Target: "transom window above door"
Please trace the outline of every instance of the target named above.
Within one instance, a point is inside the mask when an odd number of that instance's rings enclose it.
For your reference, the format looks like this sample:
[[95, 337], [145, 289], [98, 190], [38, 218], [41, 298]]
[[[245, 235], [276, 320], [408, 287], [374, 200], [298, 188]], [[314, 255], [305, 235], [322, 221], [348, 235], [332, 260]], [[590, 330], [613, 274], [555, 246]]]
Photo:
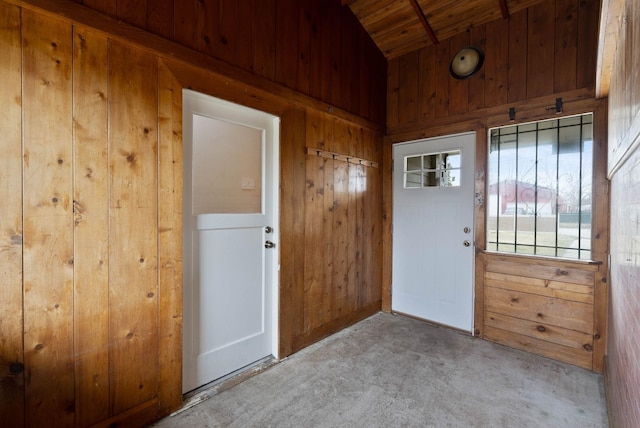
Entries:
[[494, 251], [578, 259], [591, 259], [593, 156], [593, 117], [589, 114], [490, 129], [489, 136], [487, 207], [487, 250]]
[[404, 158], [404, 188], [447, 187], [456, 187], [460, 186], [461, 174], [461, 153], [459, 149], [454, 151], [440, 152], [409, 156]]

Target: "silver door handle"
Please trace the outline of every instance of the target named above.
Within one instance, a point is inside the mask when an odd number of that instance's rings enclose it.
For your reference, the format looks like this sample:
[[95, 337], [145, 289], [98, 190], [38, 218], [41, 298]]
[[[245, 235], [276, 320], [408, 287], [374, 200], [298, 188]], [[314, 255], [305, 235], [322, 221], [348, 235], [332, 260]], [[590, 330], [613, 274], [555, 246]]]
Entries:
[[463, 243], [463, 244], [465, 247], [469, 247], [471, 244], [469, 240], [465, 240]]
[[275, 243], [274, 243], [271, 241], [266, 241], [265, 244], [265, 248], [275, 248]]

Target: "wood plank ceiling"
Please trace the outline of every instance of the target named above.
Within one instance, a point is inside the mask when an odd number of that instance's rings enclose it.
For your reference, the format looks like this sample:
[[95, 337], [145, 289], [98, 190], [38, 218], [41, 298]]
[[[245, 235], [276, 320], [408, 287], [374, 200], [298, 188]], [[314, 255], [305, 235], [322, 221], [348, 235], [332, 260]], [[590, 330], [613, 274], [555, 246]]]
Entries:
[[542, 0], [383, 0], [342, 0], [342, 5], [348, 5], [361, 24], [387, 59], [391, 59], [441, 41], [480, 25], [502, 18], [506, 19], [512, 14], [541, 2]]

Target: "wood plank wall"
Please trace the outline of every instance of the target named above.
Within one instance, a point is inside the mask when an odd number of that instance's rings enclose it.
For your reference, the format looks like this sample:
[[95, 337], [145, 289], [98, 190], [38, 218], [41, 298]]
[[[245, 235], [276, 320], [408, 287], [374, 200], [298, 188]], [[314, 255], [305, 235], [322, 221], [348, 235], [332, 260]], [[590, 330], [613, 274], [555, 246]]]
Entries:
[[[488, 108], [505, 108], [504, 114], [507, 118], [508, 106], [519, 107], [522, 102], [542, 97], [588, 88], [592, 98], [595, 79], [599, 1], [547, 0], [513, 15], [507, 20], [498, 20], [470, 30], [434, 46], [430, 46], [389, 61], [388, 68], [387, 121], [388, 133], [392, 138], [397, 134], [485, 116]], [[466, 45], [478, 45], [485, 53], [484, 64], [478, 75], [466, 80], [457, 80], [450, 78], [448, 69], [451, 56]]]
[[213, 0], [123, 0], [111, 1], [89, 0], [72, 0], [87, 7], [237, 67], [378, 123], [384, 122], [385, 110], [386, 61], [347, 7], [341, 6], [340, 0]]
[[135, 28], [108, 20], [75, 4], [47, 6], [36, 0], [32, 3], [0, 2], [0, 79], [1, 129], [0, 196], [7, 202], [0, 211], [0, 277], [0, 413], [9, 426], [141, 426], [172, 411], [181, 405], [182, 232], [181, 227], [182, 183], [181, 88], [190, 88], [281, 116], [280, 325], [280, 357], [284, 357], [381, 309], [382, 169], [307, 154], [308, 146], [382, 164], [383, 126], [258, 77], [237, 79], [247, 74]]
[[640, 6], [637, 1], [624, 0], [618, 41], [613, 63], [609, 96], [610, 129], [609, 134], [609, 170], [611, 181], [611, 295], [606, 370], [607, 393], [611, 426], [630, 427], [640, 426], [640, 348], [637, 334], [640, 330], [640, 129], [640, 21]]
[[[599, 1], [547, 0], [511, 16], [508, 20], [499, 20], [480, 26], [440, 43], [392, 60], [388, 63], [387, 127], [384, 178], [384, 248], [383, 309], [391, 310], [391, 185], [390, 160], [394, 143], [475, 130], [477, 136], [476, 183], [476, 206], [475, 335], [599, 371], [603, 369], [607, 318], [608, 184], [606, 177], [606, 143], [607, 123], [606, 104], [594, 99], [599, 9]], [[575, 271], [582, 280], [579, 294], [561, 295], [557, 293], [549, 296], [533, 285], [550, 280], [543, 271], [560, 269], [553, 260], [545, 263], [553, 267], [539, 268], [544, 262], [520, 256], [506, 258], [486, 253], [485, 223], [487, 130], [491, 127], [555, 117], [555, 97], [563, 97], [565, 115], [594, 112], [594, 221], [592, 235], [594, 264], [567, 264], [560, 270]], [[484, 65], [479, 73], [466, 80], [458, 81], [449, 76], [449, 61], [455, 52], [467, 45], [479, 45], [485, 53]], [[540, 320], [528, 313], [537, 305], [578, 306], [583, 325], [576, 327], [557, 322], [546, 325], [535, 324]], [[509, 117], [510, 107], [515, 108], [516, 116], [512, 122]], [[583, 302], [593, 292], [593, 303]]]

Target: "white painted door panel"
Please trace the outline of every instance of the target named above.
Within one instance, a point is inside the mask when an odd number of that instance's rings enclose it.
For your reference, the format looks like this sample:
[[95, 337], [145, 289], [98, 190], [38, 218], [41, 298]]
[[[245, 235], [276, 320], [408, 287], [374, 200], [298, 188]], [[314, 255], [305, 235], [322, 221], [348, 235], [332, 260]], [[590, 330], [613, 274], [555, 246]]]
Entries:
[[265, 241], [277, 242], [277, 159], [278, 119], [273, 116], [185, 90], [183, 102], [184, 153], [183, 264], [183, 392], [187, 392], [271, 355], [277, 357], [277, 249], [265, 249]]
[[[475, 133], [470, 133], [394, 145], [393, 202], [393, 245], [392, 310], [471, 332], [473, 328], [473, 292], [474, 248], [473, 244], [474, 198]], [[435, 187], [405, 188], [405, 159], [409, 157], [460, 150], [460, 164], [459, 187]]]

